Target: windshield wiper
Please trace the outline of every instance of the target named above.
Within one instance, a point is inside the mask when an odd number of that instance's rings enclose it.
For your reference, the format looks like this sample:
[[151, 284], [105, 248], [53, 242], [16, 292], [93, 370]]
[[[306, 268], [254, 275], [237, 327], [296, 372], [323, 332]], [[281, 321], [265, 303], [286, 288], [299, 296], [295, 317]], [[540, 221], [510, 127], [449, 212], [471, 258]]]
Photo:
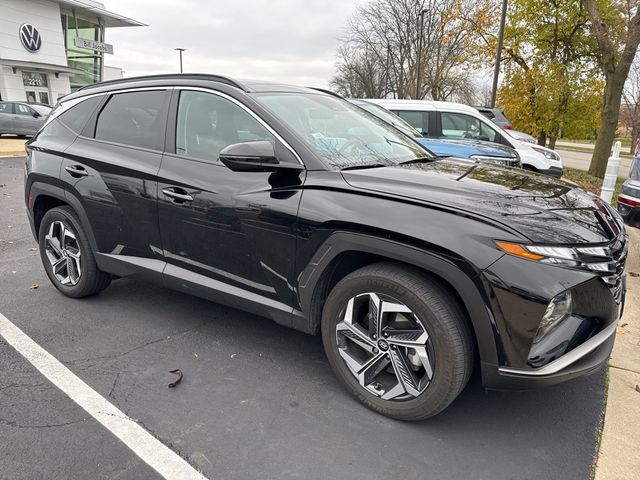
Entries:
[[369, 164], [353, 165], [344, 167], [340, 169], [341, 171], [363, 169], [376, 168], [386, 167], [390, 165], [388, 165], [380, 163], [372, 163], [374, 164]]
[[398, 163], [398, 165], [407, 165], [411, 164], [422, 163], [431, 162], [437, 160], [438, 157], [419, 157], [421, 158], [417, 158], [405, 161]]

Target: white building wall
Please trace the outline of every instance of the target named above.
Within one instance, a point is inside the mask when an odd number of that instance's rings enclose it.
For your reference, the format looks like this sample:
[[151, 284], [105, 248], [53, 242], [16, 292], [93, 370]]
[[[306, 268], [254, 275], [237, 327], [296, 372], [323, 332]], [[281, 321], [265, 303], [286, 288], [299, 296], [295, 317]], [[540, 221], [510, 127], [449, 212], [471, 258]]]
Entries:
[[121, 79], [125, 76], [122, 68], [109, 66], [104, 65], [103, 80], [104, 81]]
[[[45, 0], [0, 0], [0, 60], [10, 60], [67, 66], [67, 60], [66, 56], [59, 3]], [[0, 65], [0, 97], [4, 100], [26, 101], [26, 96], [22, 76], [22, 69], [4, 65]], [[54, 73], [37, 70], [48, 75], [49, 91], [49, 99], [53, 105], [59, 97], [70, 93], [69, 75], [60, 73], [57, 77]], [[26, 23], [33, 25], [41, 35], [42, 45], [40, 49], [34, 53], [24, 48], [20, 40], [19, 33], [20, 26]]]
[[[67, 66], [67, 64], [61, 20], [60, 8], [58, 3], [44, 0], [0, 0], [0, 59], [36, 62]], [[25, 49], [21, 43], [18, 34], [20, 26], [25, 23], [29, 23], [35, 26], [42, 38], [42, 46], [38, 52], [32, 53]]]

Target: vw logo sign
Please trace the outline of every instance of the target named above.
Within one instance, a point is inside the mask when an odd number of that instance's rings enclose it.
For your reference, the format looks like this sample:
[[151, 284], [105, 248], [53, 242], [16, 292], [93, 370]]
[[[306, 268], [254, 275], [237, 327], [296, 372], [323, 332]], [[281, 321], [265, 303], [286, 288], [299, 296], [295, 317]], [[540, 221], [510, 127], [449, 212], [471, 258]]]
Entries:
[[34, 26], [30, 24], [22, 24], [19, 30], [19, 34], [21, 42], [25, 49], [33, 53], [37, 52], [41, 48], [42, 40], [40, 34]]

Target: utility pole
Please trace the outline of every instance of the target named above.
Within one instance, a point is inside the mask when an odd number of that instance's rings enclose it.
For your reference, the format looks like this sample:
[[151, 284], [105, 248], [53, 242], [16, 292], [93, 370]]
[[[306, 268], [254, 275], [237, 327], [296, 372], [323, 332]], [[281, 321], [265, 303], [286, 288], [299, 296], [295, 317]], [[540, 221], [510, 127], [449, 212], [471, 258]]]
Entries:
[[500, 66], [503, 46], [504, 32], [506, 19], [507, 9], [508, 0], [503, 0], [499, 32], [498, 37], [498, 45], [497, 47], [495, 64], [494, 68], [493, 83], [491, 95], [491, 103], [490, 107], [493, 108], [495, 107], [498, 83], [498, 80], [500, 72]]
[[424, 28], [424, 14], [429, 10], [424, 9], [420, 11], [419, 24], [419, 36], [418, 40], [417, 63], [416, 86], [416, 99], [421, 99], [420, 93], [421, 87], [421, 59], [423, 46]]
[[176, 51], [179, 51], [180, 67], [180, 73], [183, 73], [183, 52], [187, 50], [188, 49], [178, 47], [178, 48], [173, 49]]

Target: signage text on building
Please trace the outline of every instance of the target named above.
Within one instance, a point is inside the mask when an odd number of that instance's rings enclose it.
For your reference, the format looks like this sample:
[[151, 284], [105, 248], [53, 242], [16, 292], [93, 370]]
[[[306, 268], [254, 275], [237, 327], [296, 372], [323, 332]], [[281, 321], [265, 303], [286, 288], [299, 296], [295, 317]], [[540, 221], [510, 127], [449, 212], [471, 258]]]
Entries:
[[74, 37], [74, 45], [79, 48], [87, 49], [110, 54], [114, 53], [113, 49], [113, 45], [105, 43], [92, 40], [86, 39], [79, 37]]

